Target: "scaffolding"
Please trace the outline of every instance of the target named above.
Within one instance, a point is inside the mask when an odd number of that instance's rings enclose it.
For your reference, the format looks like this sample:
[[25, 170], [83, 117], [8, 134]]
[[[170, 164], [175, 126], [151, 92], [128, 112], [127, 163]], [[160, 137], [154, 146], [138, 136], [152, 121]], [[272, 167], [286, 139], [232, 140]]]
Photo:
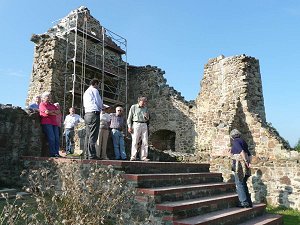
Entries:
[[99, 91], [104, 103], [110, 106], [115, 106], [119, 105], [124, 107], [126, 114], [128, 110], [127, 89], [128, 84], [127, 77], [127, 40], [119, 35], [100, 25], [89, 13], [88, 9], [80, 11], [78, 10], [68, 15], [64, 20], [65, 28], [63, 36], [66, 41], [66, 51], [64, 79], [64, 91], [63, 118], [64, 118], [68, 108], [73, 106], [80, 114], [82, 118], [84, 114], [83, 101], [83, 96], [84, 92], [88, 87], [91, 79], [96, 78], [100, 81]]

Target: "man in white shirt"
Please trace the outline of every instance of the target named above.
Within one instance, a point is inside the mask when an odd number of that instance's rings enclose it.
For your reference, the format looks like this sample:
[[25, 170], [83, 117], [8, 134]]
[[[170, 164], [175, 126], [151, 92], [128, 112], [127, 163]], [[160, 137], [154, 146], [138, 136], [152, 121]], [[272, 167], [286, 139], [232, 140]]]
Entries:
[[96, 155], [96, 144], [99, 132], [100, 118], [100, 111], [101, 113], [103, 107], [103, 103], [98, 90], [99, 80], [97, 79], [92, 79], [90, 83], [90, 87], [86, 90], [83, 96], [83, 103], [85, 110], [84, 121], [85, 119], [86, 131], [84, 153], [85, 158], [88, 159], [99, 159]]
[[64, 130], [66, 142], [66, 155], [73, 154], [74, 152], [74, 135], [75, 133], [74, 131], [75, 125], [76, 127], [79, 122], [84, 122], [84, 120], [77, 114], [75, 114], [75, 110], [72, 106], [69, 110], [69, 115], [67, 115], [64, 121]]

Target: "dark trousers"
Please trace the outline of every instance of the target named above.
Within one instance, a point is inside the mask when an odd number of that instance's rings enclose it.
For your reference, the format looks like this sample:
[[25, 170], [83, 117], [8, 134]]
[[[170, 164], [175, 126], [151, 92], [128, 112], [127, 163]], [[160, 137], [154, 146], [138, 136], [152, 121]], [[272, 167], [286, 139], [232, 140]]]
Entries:
[[96, 144], [99, 132], [100, 120], [100, 116], [99, 114], [91, 113], [87, 112], [84, 117], [86, 128], [85, 142], [84, 149], [84, 155], [85, 159], [92, 159], [96, 158]]

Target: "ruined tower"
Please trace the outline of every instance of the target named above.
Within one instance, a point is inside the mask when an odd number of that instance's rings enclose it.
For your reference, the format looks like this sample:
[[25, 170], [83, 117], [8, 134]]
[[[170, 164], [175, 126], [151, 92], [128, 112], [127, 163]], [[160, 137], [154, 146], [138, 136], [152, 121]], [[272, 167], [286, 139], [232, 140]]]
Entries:
[[238, 56], [228, 57], [220, 56], [211, 60], [205, 65], [203, 78], [201, 84], [201, 91], [198, 96], [196, 101], [197, 109], [197, 120], [198, 148], [203, 151], [208, 151], [213, 155], [225, 155], [230, 146], [230, 139], [229, 134], [231, 130], [235, 128], [239, 130], [248, 143], [250, 150], [254, 155], [258, 153], [272, 158], [284, 156], [284, 150], [290, 147], [279, 135], [276, 130], [267, 124], [266, 119], [259, 62], [257, 59], [243, 55]]
[[38, 35], [33, 35], [31, 39], [35, 44], [34, 60], [30, 85], [28, 94], [27, 103], [36, 95], [46, 91], [50, 91], [53, 97], [53, 101], [58, 102], [64, 106], [63, 111], [68, 113], [68, 108], [72, 106], [76, 108], [78, 113], [83, 114], [82, 99], [83, 94], [89, 85], [90, 79], [97, 78], [101, 82], [100, 89], [100, 93], [105, 103], [111, 105], [119, 104], [126, 107], [127, 97], [127, 72], [126, 53], [127, 43], [125, 39], [118, 35], [103, 27], [98, 20], [91, 16], [90, 11], [85, 7], [81, 7], [73, 11], [63, 18], [53, 27], [49, 29], [46, 33]]

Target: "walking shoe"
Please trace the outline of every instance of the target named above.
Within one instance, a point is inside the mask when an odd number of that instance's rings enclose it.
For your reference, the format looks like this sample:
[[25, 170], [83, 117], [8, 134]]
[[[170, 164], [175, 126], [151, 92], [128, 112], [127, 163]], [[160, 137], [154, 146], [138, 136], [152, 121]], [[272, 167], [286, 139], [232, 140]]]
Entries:
[[142, 161], [149, 161], [151, 160], [147, 158], [143, 158], [145, 159], [142, 159]]
[[237, 207], [242, 208], [253, 208], [251, 207], [253, 206], [248, 203], [243, 203], [245, 204], [238, 203]]
[[136, 161], [136, 159], [134, 158], [130, 158], [130, 161]]

